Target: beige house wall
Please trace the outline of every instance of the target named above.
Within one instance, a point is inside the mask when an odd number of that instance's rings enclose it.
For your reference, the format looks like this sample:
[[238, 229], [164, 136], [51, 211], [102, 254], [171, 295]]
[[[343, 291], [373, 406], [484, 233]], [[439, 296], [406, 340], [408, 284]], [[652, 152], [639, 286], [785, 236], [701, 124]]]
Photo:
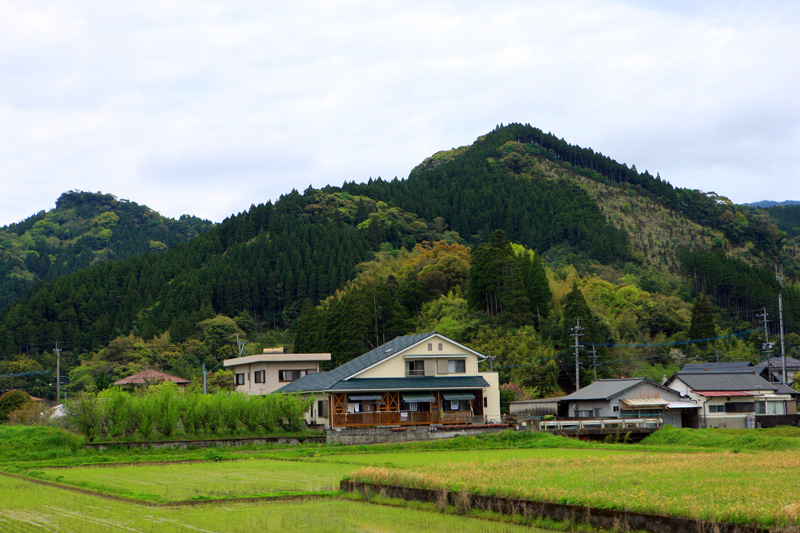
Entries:
[[[306, 423], [311, 424], [322, 424], [330, 428], [330, 398], [328, 394], [324, 393], [308, 393], [301, 396], [304, 398], [313, 397], [314, 401], [312, 408], [304, 413]], [[318, 408], [320, 400], [326, 404], [326, 406], [328, 416], [322, 416]]]
[[499, 376], [497, 372], [484, 372], [477, 374], [483, 377], [489, 384], [489, 387], [483, 389], [483, 395], [487, 400], [487, 404], [484, 410], [484, 415], [488, 423], [501, 422], [499, 386]]
[[[282, 362], [268, 362], [270, 363], [259, 362], [248, 364], [235, 365], [228, 366], [235, 374], [240, 373], [245, 373], [245, 381], [244, 385], [235, 385], [235, 391], [250, 394], [268, 394], [289, 383], [288, 381], [279, 382], [279, 372], [283, 370], [305, 370], [319, 372], [319, 362], [315, 361], [284, 361]], [[265, 370], [265, 383], [255, 383], [255, 372]]]
[[[425, 368], [425, 376], [473, 376], [478, 375], [478, 357], [472, 352], [468, 351], [445, 339], [434, 337], [429, 340], [419, 344], [381, 362], [357, 375], [356, 377], [361, 378], [406, 377], [406, 362], [412, 360], [419, 360], [426, 361]], [[465, 373], [448, 374], [438, 362], [450, 359], [465, 359]]]

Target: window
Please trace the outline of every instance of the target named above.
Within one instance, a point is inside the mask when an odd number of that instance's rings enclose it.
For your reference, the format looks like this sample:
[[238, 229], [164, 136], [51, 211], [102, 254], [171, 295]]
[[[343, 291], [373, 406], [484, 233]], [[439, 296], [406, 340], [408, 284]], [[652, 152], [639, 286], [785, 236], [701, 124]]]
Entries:
[[769, 402], [755, 402], [755, 413], [761, 415], [767, 414], [770, 415], [781, 415], [785, 414], [785, 406], [783, 402], [779, 401]]
[[725, 411], [725, 405], [708, 405], [709, 413], [724, 413]]
[[306, 370], [279, 370], [279, 381], [284, 382], [291, 382], [296, 380], [305, 375], [306, 375]]
[[443, 351], [443, 343], [438, 343], [438, 351]]
[[595, 408], [594, 411], [594, 417], [602, 417], [602, 408]]
[[465, 360], [461, 359], [457, 360], [448, 360], [448, 373], [466, 373], [465, 364]]
[[318, 416], [320, 417], [327, 418], [328, 416], [328, 402], [324, 400], [320, 400], [316, 403], [318, 403], [317, 408]]
[[486, 397], [483, 398], [484, 407], [488, 407], [488, 398]]
[[735, 402], [729, 402], [725, 404], [725, 412], [730, 413], [738, 413], [755, 412], [755, 403]]
[[594, 415], [592, 410], [575, 410], [575, 418], [590, 418]]
[[265, 383], [265, 370], [261, 370], [259, 371], [255, 371], [254, 374], [254, 382], [257, 383]]
[[235, 384], [236, 386], [245, 384], [245, 374], [243, 373], [236, 373], [235, 376]]
[[428, 346], [428, 351], [433, 351], [433, 345], [432, 343], [428, 343], [427, 348]]
[[618, 405], [614, 405], [613, 408], [613, 412], [619, 412], [620, 408], [620, 406]]
[[412, 361], [406, 361], [406, 373], [407, 377], [416, 376], [425, 376], [424, 364], [424, 360], [416, 360]]

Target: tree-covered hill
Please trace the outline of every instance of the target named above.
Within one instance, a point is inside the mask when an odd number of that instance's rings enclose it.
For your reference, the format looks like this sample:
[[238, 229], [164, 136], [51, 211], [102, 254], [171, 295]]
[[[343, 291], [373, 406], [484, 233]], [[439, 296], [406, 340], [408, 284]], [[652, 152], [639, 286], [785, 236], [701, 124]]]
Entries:
[[[667, 182], [524, 124], [499, 127], [465, 147], [434, 154], [415, 168], [407, 179], [379, 180], [288, 193], [274, 203], [260, 204], [158, 254], [108, 261], [119, 250], [92, 248], [82, 256], [91, 266], [39, 284], [0, 316], [0, 373], [53, 368], [52, 348], [58, 342], [77, 387], [152, 365], [188, 377], [236, 353], [237, 340], [248, 339], [250, 354], [278, 341], [296, 349], [331, 352], [339, 364], [397, 335], [435, 329], [495, 356], [502, 379], [544, 394], [568, 387], [575, 357], [565, 357], [573, 341], [568, 333], [579, 318], [584, 329], [584, 377], [644, 374], [655, 377], [686, 360], [716, 356], [758, 359], [763, 334], [757, 316], [766, 309], [770, 317], [769, 334], [774, 335], [778, 288], [771, 266], [785, 265], [784, 300], [786, 326], [800, 344], [800, 293], [794, 286], [799, 270], [791, 216], [733, 204], [718, 194], [674, 188]], [[724, 340], [693, 345], [692, 314], [699, 301], [714, 308], [714, 323], [703, 331], [717, 331]], [[90, 215], [89, 234], [73, 242], [102, 244], [106, 229], [114, 235], [124, 216], [114, 223], [109, 208]], [[58, 232], [42, 216], [8, 228], [8, 234], [42, 243]], [[70, 192], [59, 206], [80, 214], [80, 202]]]
[[70, 191], [60, 196], [53, 210], [40, 212], [18, 223], [0, 228], [0, 311], [28, 293], [35, 283], [50, 280], [98, 264], [111, 262], [140, 254], [162, 252], [177, 243], [187, 241], [211, 227], [213, 222], [186, 215], [177, 220], [166, 218], [145, 206], [125, 200], [120, 200], [110, 194]]

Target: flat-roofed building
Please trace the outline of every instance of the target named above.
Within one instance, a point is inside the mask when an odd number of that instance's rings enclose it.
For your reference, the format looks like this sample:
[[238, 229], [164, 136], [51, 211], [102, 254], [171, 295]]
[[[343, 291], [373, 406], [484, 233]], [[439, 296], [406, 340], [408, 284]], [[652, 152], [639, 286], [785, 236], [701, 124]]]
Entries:
[[282, 387], [307, 375], [320, 372], [320, 363], [331, 360], [331, 353], [291, 354], [284, 353], [283, 347], [263, 349], [264, 353], [225, 360], [224, 366], [232, 369], [234, 373], [234, 379], [235, 391], [250, 394], [264, 395], [269, 394]]

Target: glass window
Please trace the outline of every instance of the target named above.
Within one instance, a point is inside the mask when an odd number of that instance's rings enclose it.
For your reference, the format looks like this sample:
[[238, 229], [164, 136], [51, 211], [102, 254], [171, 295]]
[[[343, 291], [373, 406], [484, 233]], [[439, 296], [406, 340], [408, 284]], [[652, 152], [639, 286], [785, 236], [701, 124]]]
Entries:
[[265, 383], [265, 370], [259, 370], [261, 371], [256, 371], [254, 374], [254, 382], [257, 383]]
[[245, 383], [245, 374], [243, 373], [236, 373], [235, 376], [235, 385], [244, 385]]
[[298, 379], [306, 374], [306, 370], [279, 370], [279, 381], [284, 382], [290, 382], [294, 381]]
[[424, 360], [415, 360], [413, 361], [406, 361], [406, 376], [425, 376], [424, 365]]
[[448, 360], [448, 373], [466, 373], [465, 366], [465, 360], [461, 359], [457, 360]]
[[724, 413], [725, 411], [725, 405], [709, 405], [708, 408], [710, 413]]

